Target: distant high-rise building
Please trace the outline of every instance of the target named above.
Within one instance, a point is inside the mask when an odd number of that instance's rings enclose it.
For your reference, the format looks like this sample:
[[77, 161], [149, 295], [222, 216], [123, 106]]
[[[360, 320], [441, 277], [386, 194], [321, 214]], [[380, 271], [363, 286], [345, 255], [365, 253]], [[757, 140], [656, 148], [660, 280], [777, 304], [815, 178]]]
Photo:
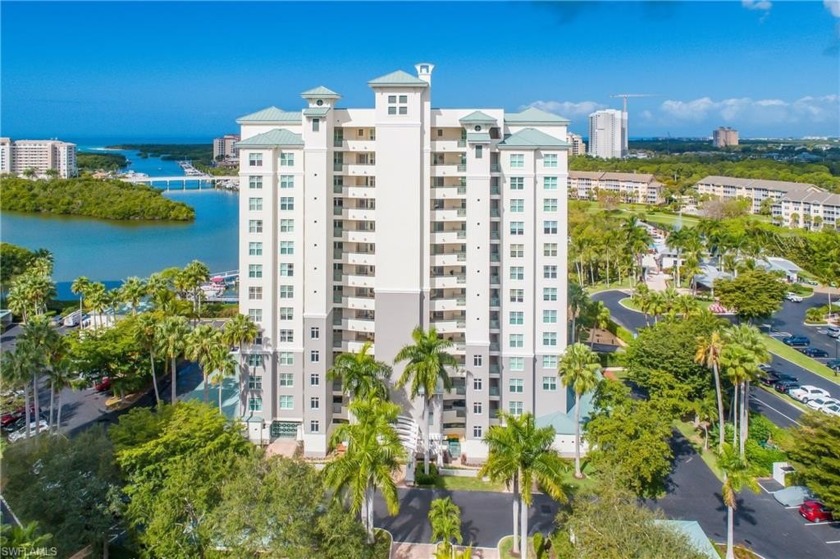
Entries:
[[238, 149], [235, 144], [240, 140], [240, 134], [227, 134], [213, 140], [213, 156], [215, 161], [234, 160], [238, 159]]
[[720, 127], [713, 131], [713, 145], [717, 148], [723, 148], [737, 146], [739, 142], [739, 136], [737, 130], [727, 127]]
[[569, 132], [567, 135], [567, 142], [570, 144], [569, 155], [577, 156], [578, 155], [584, 155], [586, 152], [586, 145], [583, 140], [582, 136]]
[[627, 153], [627, 114], [619, 110], [610, 109], [597, 111], [589, 115], [589, 155], [606, 159], [624, 157]]
[[75, 144], [54, 140], [20, 140], [14, 141], [9, 138], [0, 138], [0, 173], [22, 175], [30, 171], [39, 176], [46, 175], [49, 170], [55, 171], [59, 177], [66, 178], [77, 175], [76, 150]]

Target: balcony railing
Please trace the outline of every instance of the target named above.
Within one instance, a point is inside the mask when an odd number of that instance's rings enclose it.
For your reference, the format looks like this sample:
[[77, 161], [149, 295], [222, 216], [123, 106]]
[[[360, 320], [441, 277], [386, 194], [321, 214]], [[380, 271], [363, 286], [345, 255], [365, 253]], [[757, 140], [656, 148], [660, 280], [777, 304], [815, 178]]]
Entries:
[[460, 195], [465, 195], [466, 193], [466, 186], [458, 186], [457, 189], [457, 193]]
[[491, 240], [500, 240], [500, 232], [498, 231], [492, 231], [491, 230], [490, 235]]
[[457, 146], [460, 147], [466, 147], [466, 140], [464, 139], [459, 139], [457, 142]]
[[466, 170], [466, 164], [458, 164], [457, 167], [457, 171], [460, 172], [465, 172]]
[[490, 306], [493, 307], [499, 307], [500, 305], [500, 298], [496, 297], [491, 297], [490, 300]]
[[489, 387], [488, 392], [490, 396], [498, 396], [500, 395], [500, 391], [498, 387]]
[[489, 366], [489, 370], [490, 374], [496, 374], [496, 375], [500, 374], [500, 366], [497, 364], [490, 364]]
[[492, 163], [491, 162], [490, 167], [491, 172], [499, 172], [501, 171], [500, 164], [496, 163]]
[[490, 213], [491, 217], [499, 218], [500, 216], [500, 210], [496, 208], [491, 208]]

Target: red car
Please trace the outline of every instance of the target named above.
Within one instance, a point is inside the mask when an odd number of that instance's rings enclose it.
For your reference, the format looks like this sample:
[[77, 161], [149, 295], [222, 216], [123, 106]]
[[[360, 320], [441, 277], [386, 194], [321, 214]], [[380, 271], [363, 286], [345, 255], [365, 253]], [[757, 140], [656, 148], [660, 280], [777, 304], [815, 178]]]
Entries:
[[810, 522], [827, 522], [833, 520], [833, 511], [825, 506], [822, 502], [813, 500], [806, 500], [799, 508], [800, 515]]
[[111, 385], [111, 381], [109, 377], [103, 377], [101, 381], [97, 383], [94, 387], [97, 392], [104, 392], [110, 389]]
[[[20, 407], [14, 411], [4, 414], [0, 418], [0, 426], [5, 427], [13, 424], [25, 416], [25, 407]], [[30, 414], [34, 416], [34, 405], [30, 405]]]

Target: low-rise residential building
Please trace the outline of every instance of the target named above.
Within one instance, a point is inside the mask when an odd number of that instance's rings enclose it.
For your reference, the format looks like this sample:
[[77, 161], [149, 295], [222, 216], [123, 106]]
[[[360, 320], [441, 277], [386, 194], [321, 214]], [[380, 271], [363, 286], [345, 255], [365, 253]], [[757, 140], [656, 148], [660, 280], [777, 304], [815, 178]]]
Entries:
[[48, 175], [50, 171], [55, 171], [56, 175], [62, 178], [69, 178], [77, 175], [76, 151], [76, 144], [55, 140], [13, 140], [7, 138], [0, 138], [0, 174], [26, 175], [32, 173], [36, 176], [43, 176]]
[[792, 227], [805, 227], [814, 229], [835, 228], [840, 224], [840, 195], [830, 193], [813, 184], [782, 181], [715, 176], [706, 176], [695, 185], [699, 194], [712, 196], [719, 199], [726, 200], [742, 198], [751, 201], [750, 208], [751, 213], [756, 214], [769, 212], [773, 217], [774, 221], [782, 225]]
[[596, 200], [600, 191], [617, 194], [624, 203], [661, 204], [664, 200], [664, 185], [655, 179], [653, 174], [631, 173], [576, 171], [569, 171], [568, 178], [568, 188], [569, 196], [576, 199], [591, 200]]

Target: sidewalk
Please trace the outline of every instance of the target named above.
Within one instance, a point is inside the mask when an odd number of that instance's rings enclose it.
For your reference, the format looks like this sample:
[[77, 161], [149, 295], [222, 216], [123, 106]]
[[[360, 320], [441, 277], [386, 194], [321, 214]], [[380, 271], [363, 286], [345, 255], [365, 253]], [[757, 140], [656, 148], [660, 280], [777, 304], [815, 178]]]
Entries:
[[[434, 556], [435, 544], [430, 544], [412, 543], [394, 542], [390, 555], [391, 559], [430, 559]], [[491, 548], [473, 548], [472, 553], [473, 559], [499, 559], [499, 554], [497, 549]], [[462, 549], [462, 546], [456, 546], [457, 549]]]

